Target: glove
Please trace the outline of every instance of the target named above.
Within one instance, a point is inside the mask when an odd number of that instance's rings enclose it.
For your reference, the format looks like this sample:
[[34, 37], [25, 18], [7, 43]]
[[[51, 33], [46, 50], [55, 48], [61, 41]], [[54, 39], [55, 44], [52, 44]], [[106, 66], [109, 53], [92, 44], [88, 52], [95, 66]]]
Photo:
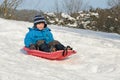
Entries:
[[31, 44], [29, 48], [32, 50], [36, 50], [36, 48], [35, 44]]
[[36, 44], [38, 47], [46, 42], [43, 40], [38, 40], [36, 43]]

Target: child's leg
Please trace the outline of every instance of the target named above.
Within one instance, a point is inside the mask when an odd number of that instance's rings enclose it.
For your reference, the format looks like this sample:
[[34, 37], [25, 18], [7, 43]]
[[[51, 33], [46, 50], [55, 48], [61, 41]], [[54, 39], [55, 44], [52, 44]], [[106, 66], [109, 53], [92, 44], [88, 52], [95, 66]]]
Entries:
[[[69, 46], [66, 47], [62, 44], [59, 41], [55, 40], [49, 43], [49, 45], [51, 49], [49, 49], [55, 51], [56, 50], [57, 51], [57, 50], [72, 50], [72, 48]], [[55, 48], [56, 48], [56, 49]], [[54, 49], [55, 49], [55, 50]]]
[[62, 44], [60, 43], [55, 45], [57, 51], [58, 50], [64, 50], [65, 48], [66, 47]]
[[39, 46], [39, 50], [47, 52], [50, 52], [50, 47], [45, 43], [44, 43]]
[[50, 41], [49, 46], [55, 46], [56, 44], [60, 44], [60, 42], [56, 40], [55, 40], [51, 42]]
[[39, 50], [40, 45], [44, 44], [46, 42], [43, 40], [38, 40], [36, 43], [36, 49]]
[[38, 40], [36, 43], [37, 50], [45, 51], [46, 52], [50, 52], [50, 49], [48, 45], [46, 44], [44, 40]]
[[[55, 40], [51, 42], [50, 41], [49, 45], [51, 49], [51, 51], [60, 50], [64, 50], [65, 46], [64, 48], [64, 45], [59, 42], [60, 41]], [[56, 49], [55, 50], [55, 48], [56, 48]]]

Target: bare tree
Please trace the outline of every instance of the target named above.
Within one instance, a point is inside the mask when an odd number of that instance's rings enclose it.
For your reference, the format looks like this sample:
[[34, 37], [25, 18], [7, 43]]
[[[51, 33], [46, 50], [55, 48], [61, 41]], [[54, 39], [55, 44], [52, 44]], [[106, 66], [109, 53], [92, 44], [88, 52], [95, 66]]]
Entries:
[[69, 14], [75, 13], [79, 12], [82, 8], [83, 4], [83, 0], [64, 0], [63, 2], [63, 6], [65, 10], [65, 12], [67, 12]]
[[60, 13], [61, 11], [60, 12], [60, 7], [58, 1], [59, 0], [55, 0], [54, 7], [55, 7], [55, 11], [56, 13]]
[[1, 10], [3, 13], [4, 17], [8, 16], [9, 15], [10, 15], [9, 13], [12, 12], [11, 14], [14, 12], [12, 11], [14, 10], [21, 4], [23, 0], [4, 0], [0, 6]]
[[114, 6], [120, 6], [120, 0], [108, 0], [108, 5], [113, 7]]
[[61, 11], [60, 2], [59, 4], [58, 0], [55, 0], [54, 5], [55, 13], [57, 18], [60, 19], [61, 18], [61, 14], [62, 10]]

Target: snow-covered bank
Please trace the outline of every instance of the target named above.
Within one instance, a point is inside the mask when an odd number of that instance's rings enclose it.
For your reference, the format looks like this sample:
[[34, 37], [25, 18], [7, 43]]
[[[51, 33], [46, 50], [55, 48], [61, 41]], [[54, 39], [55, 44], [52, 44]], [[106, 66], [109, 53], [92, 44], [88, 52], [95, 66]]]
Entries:
[[5, 20], [0, 18], [0, 80], [27, 80], [25, 79], [34, 80], [119, 80], [120, 78], [120, 35], [116, 34], [98, 32], [87, 30], [77, 29], [57, 26], [53, 25], [49, 25], [54, 35], [55, 39], [59, 40], [61, 42], [66, 45], [71, 45], [77, 52], [78, 53], [72, 56], [68, 59], [60, 61], [52, 61], [44, 59], [26, 55], [21, 53], [20, 50], [24, 45], [23, 40], [25, 35], [28, 30], [27, 27], [33, 26], [32, 25], [32, 23], [25, 22], [21, 21]]

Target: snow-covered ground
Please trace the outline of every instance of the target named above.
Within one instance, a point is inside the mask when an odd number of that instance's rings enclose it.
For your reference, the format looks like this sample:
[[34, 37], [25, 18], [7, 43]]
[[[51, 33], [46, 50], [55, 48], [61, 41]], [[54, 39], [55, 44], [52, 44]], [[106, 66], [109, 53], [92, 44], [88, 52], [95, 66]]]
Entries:
[[28, 55], [22, 53], [20, 50], [24, 45], [23, 41], [25, 35], [28, 30], [27, 27], [30, 27], [34, 24], [27, 22], [19, 21], [7, 20], [0, 18], [0, 80], [120, 80], [120, 35], [116, 34], [99, 32], [94, 32], [94, 31], [78, 29], [62, 27], [53, 25], [49, 25], [53, 33], [55, 38], [65, 45], [71, 45], [77, 52], [77, 54], [73, 55], [69, 58], [61, 61], [49, 60]]

